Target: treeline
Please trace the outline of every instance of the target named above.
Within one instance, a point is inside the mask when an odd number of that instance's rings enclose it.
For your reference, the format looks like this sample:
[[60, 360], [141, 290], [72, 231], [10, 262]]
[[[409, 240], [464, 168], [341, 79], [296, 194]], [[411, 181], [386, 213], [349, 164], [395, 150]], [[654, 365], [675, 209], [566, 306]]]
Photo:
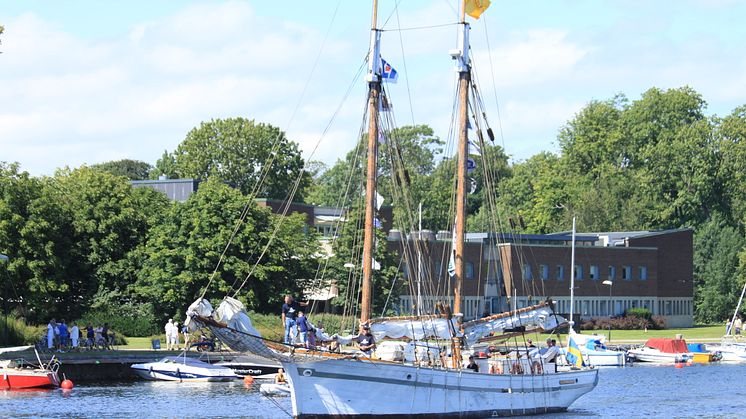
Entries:
[[[303, 160], [297, 146], [278, 128], [241, 118], [208, 121], [193, 129], [173, 152], [165, 152], [155, 164], [126, 160], [58, 171], [54, 176], [34, 178], [14, 163], [0, 164], [0, 252], [10, 257], [0, 268], [3, 278], [2, 307], [39, 324], [52, 317], [76, 319], [106, 312], [159, 326], [169, 317], [182, 318], [187, 305], [204, 292], [212, 300], [234, 292], [251, 310], [274, 312], [284, 293], [298, 294], [304, 285], [295, 278], [312, 279], [324, 272], [327, 277], [344, 278], [350, 273], [342, 264], [359, 256], [350, 249], [360, 241], [356, 223], [349, 222], [329, 264], [319, 268], [317, 238], [298, 215], [278, 224], [279, 217], [254, 204], [253, 197], [296, 200], [321, 205], [358, 207], [363, 179], [365, 150], [362, 143], [331, 167]], [[686, 87], [668, 90], [651, 89], [634, 101], [620, 95], [605, 101], [592, 101], [558, 131], [559, 153], [542, 152], [513, 164], [500, 146], [484, 143], [470, 182], [468, 230], [509, 230], [510, 222], [493, 223], [487, 212], [522, 221], [513, 223], [520, 232], [541, 233], [569, 229], [574, 214], [580, 231], [634, 230], [691, 227], [695, 229], [696, 320], [705, 322], [722, 321], [734, 308], [746, 274], [746, 173], [746, 106], [724, 117], [705, 115], [706, 103], [698, 93]], [[434, 230], [450, 229], [455, 162], [444, 150], [447, 144], [427, 126], [409, 126], [387, 133], [389, 141], [383, 142], [378, 192], [394, 207], [395, 226], [415, 227], [416, 210], [403, 202], [423, 203], [423, 227]], [[164, 174], [172, 178], [194, 178], [206, 180], [186, 203], [169, 202], [162, 194], [146, 188], [132, 188], [128, 180], [156, 178]], [[383, 270], [377, 272], [376, 310], [382, 308], [393, 289], [388, 287], [398, 260], [390, 255], [376, 254]], [[341, 297], [355, 295], [342, 285]]]
[[[8, 256], [8, 260], [0, 265], [2, 292], [1, 308], [36, 324], [43, 323], [54, 317], [58, 319], [103, 318], [107, 315], [129, 319], [133, 330], [142, 335], [144, 325], [150, 325], [151, 333], [159, 331], [165, 319], [172, 317], [182, 319], [189, 304], [205, 291], [208, 298], [218, 299], [237, 290], [250, 309], [271, 312], [286, 293], [297, 294], [303, 285], [294, 278], [313, 278], [317, 266], [314, 257], [318, 250], [318, 240], [305, 226], [305, 218], [297, 215], [281, 220], [266, 208], [258, 207], [249, 195], [253, 192], [265, 196], [280, 197], [294, 182], [303, 165], [296, 144], [287, 141], [276, 128], [238, 119], [236, 131], [222, 130], [222, 124], [230, 124], [231, 120], [206, 123], [190, 132], [171, 160], [173, 172], [181, 176], [207, 179], [186, 203], [169, 202], [164, 195], [149, 188], [133, 188], [128, 181], [150, 175], [153, 168], [141, 162], [128, 161], [112, 162], [96, 166], [60, 170], [50, 177], [31, 177], [16, 164], [0, 163], [0, 252]], [[273, 161], [280, 169], [273, 168], [264, 190], [250, 191], [249, 181], [228, 176], [247, 176], [245, 163], [222, 160], [218, 163], [202, 160], [216, 157], [194, 142], [204, 141], [229, 150], [231, 145], [217, 143], [200, 135], [208, 133], [227, 140], [241, 138], [244, 146], [271, 139], [282, 155]], [[295, 162], [301, 162], [295, 172], [290, 167]], [[182, 149], [188, 158], [181, 158]], [[226, 248], [231, 237], [233, 244]]]

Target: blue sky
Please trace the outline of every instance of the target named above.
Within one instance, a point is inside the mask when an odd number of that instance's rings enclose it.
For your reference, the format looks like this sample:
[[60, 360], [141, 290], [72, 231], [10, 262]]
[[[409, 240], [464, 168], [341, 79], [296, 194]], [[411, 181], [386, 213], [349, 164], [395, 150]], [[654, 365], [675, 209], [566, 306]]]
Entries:
[[[364, 81], [354, 78], [367, 50], [370, 5], [363, 1], [288, 1], [281, 8], [271, 1], [131, 1], [127, 2], [0, 0], [0, 23], [6, 27], [0, 50], [0, 161], [17, 161], [33, 175], [50, 175], [56, 168], [128, 158], [154, 163], [165, 150], [173, 150], [190, 129], [209, 119], [242, 116], [277, 125], [300, 144], [307, 156], [331, 164], [352, 147], [359, 128], [365, 92]], [[738, 20], [746, 15], [746, 2], [725, 0], [655, 1], [546, 1], [494, 2], [481, 20], [472, 22], [472, 46], [477, 74], [493, 125], [501, 125], [505, 150], [518, 161], [543, 150], [556, 151], [556, 133], [589, 100], [607, 99], [619, 92], [634, 100], [651, 87], [669, 88], [690, 85], [707, 100], [709, 113], [723, 116], [746, 102], [746, 59], [741, 50], [746, 42], [746, 26]], [[399, 84], [389, 86], [398, 124], [430, 124], [441, 137], [446, 137], [450, 118], [454, 75], [448, 51], [455, 47], [455, 28], [450, 26], [426, 30], [390, 31], [383, 34], [383, 54], [400, 72]], [[381, 0], [379, 21], [388, 20], [385, 30], [454, 23], [456, 4], [448, 1], [399, 1]]]

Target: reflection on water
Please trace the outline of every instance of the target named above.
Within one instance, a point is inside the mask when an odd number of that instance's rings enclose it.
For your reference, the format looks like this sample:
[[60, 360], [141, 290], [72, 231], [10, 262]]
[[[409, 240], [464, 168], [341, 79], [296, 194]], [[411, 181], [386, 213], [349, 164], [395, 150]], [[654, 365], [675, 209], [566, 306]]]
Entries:
[[[113, 417], [239, 417], [287, 418], [291, 409], [289, 397], [270, 399], [258, 393], [259, 381], [248, 387], [240, 381], [225, 383], [190, 383], [137, 381], [110, 383], [80, 383], [72, 391], [47, 390], [0, 391], [0, 417], [73, 417], [90, 418]], [[569, 412], [545, 416], [553, 418], [594, 417], [700, 417], [704, 416], [743, 417], [746, 410], [746, 397], [738, 390], [741, 380], [746, 374], [746, 365], [698, 365], [677, 369], [672, 366], [650, 366], [637, 363], [634, 367], [601, 369], [597, 389], [572, 404]]]

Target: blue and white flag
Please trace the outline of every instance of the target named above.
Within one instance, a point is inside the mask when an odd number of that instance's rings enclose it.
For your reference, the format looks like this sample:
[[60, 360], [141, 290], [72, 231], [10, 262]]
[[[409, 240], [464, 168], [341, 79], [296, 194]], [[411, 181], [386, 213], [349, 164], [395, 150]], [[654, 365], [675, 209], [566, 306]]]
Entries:
[[396, 83], [398, 78], [398, 72], [387, 62], [381, 57], [381, 76], [382, 80], [387, 82]]
[[468, 145], [468, 154], [471, 155], [475, 155], [480, 156], [482, 155], [480, 147], [472, 140], [469, 140]]

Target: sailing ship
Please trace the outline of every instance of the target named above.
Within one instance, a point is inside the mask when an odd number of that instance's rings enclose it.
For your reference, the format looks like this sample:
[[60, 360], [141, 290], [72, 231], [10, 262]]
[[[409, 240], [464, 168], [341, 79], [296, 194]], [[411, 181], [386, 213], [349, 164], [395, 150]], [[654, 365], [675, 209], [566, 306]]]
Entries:
[[379, 134], [379, 107], [382, 101], [382, 62], [379, 48], [381, 32], [377, 27], [377, 4], [374, 0], [368, 63], [368, 122], [365, 223], [362, 262], [363, 275], [360, 323], [369, 325], [376, 337], [405, 338], [419, 340], [432, 338], [447, 342], [450, 346], [439, 360], [413, 363], [384, 361], [360, 354], [340, 354], [292, 348], [263, 339], [253, 326], [243, 304], [235, 298], [226, 297], [215, 310], [206, 299], [200, 298], [189, 307], [187, 313], [188, 323], [207, 328], [232, 349], [280, 361], [290, 382], [293, 416], [298, 417], [390, 417], [395, 416], [418, 417], [478, 417], [535, 414], [565, 411], [574, 401], [594, 388], [598, 380], [598, 369], [585, 367], [555, 368], [555, 363], [535, 367], [536, 360], [527, 357], [491, 361], [490, 368], [477, 373], [463, 367], [462, 351], [496, 333], [520, 333], [524, 330], [551, 330], [565, 321], [554, 314], [552, 301], [463, 323], [461, 313], [461, 285], [464, 272], [463, 247], [465, 234], [468, 142], [467, 136], [469, 93], [472, 84], [469, 42], [469, 23], [465, 21], [466, 4], [460, 4], [458, 48], [450, 52], [457, 65], [459, 89], [456, 218], [454, 229], [454, 271], [453, 306], [442, 306], [438, 313], [404, 317], [372, 319], [372, 282], [377, 162]]

